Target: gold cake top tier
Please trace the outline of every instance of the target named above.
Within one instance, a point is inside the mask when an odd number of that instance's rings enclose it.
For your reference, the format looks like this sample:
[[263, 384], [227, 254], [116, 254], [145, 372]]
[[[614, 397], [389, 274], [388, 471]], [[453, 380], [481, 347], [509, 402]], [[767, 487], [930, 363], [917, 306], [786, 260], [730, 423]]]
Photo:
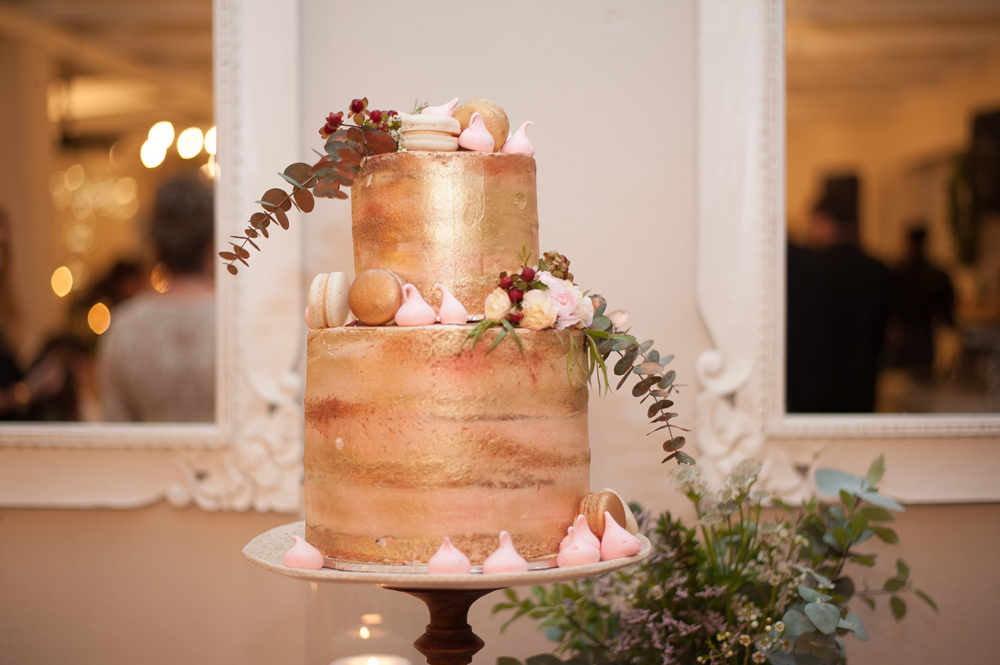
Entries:
[[433, 285], [442, 283], [461, 301], [470, 314], [482, 314], [486, 296], [496, 288], [500, 272], [518, 270], [521, 251], [525, 247], [536, 261], [539, 255], [535, 160], [530, 157], [497, 153], [457, 152], [398, 152], [367, 157], [352, 188], [353, 236], [356, 274], [371, 268], [389, 269], [417, 287], [424, 299], [436, 307], [440, 305], [440, 294]]

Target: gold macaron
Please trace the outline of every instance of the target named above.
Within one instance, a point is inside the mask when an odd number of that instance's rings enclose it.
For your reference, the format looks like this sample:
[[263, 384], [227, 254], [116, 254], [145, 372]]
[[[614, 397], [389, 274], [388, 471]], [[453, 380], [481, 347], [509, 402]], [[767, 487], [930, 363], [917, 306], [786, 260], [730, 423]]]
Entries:
[[507, 138], [510, 128], [507, 116], [501, 107], [492, 101], [484, 99], [473, 99], [462, 104], [454, 110], [452, 117], [458, 121], [463, 132], [468, 127], [473, 113], [478, 112], [482, 117], [487, 129], [494, 140], [495, 145], [493, 151], [496, 152], [500, 150]]
[[579, 514], [584, 515], [592, 533], [599, 538], [603, 537], [605, 526], [605, 512], [609, 513], [618, 524], [624, 528], [626, 521], [625, 507], [617, 495], [613, 491], [590, 492], [582, 498], [579, 505]]

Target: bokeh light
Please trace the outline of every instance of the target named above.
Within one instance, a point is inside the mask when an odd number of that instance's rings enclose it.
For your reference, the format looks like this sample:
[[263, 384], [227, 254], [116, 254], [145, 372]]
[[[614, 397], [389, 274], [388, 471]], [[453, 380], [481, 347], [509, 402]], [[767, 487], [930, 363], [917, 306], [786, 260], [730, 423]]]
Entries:
[[172, 280], [172, 274], [170, 270], [164, 263], [160, 262], [154, 266], [150, 274], [150, 280], [152, 288], [160, 293], [166, 293], [170, 288]]
[[87, 320], [89, 326], [93, 332], [99, 335], [104, 333], [110, 327], [111, 318], [110, 309], [103, 303], [99, 302], [92, 306], [88, 313]]
[[370, 632], [368, 628], [364, 626], [362, 626], [359, 631], [359, 635], [361, 639], [369, 639], [370, 635]]
[[148, 139], [142, 146], [140, 152], [140, 158], [144, 166], [151, 169], [159, 166], [164, 161], [166, 154], [166, 147], [161, 144]]
[[168, 121], [160, 121], [153, 125], [149, 131], [148, 136], [148, 141], [161, 146], [166, 150], [173, 142], [175, 134], [173, 125]]
[[198, 155], [201, 151], [204, 143], [202, 131], [196, 127], [190, 127], [181, 132], [177, 140], [177, 150], [179, 155], [184, 159], [190, 159]]
[[74, 191], [80, 187], [83, 183], [85, 178], [85, 174], [83, 166], [79, 164], [74, 164], [65, 171], [64, 176], [64, 182], [66, 186], [70, 191]]
[[217, 148], [217, 130], [215, 126], [213, 126], [205, 133], [204, 142], [205, 151], [210, 155], [215, 155]]
[[72, 273], [67, 266], [59, 266], [53, 273], [51, 277], [51, 287], [55, 294], [60, 298], [66, 296], [72, 290], [73, 284], [73, 278]]

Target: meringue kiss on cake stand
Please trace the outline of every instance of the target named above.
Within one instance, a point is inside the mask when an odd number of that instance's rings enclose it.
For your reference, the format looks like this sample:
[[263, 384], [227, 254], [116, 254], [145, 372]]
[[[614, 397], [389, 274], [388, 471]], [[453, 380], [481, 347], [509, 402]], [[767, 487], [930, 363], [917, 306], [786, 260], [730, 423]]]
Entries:
[[293, 578], [317, 582], [352, 584], [371, 584], [417, 597], [427, 605], [430, 617], [425, 633], [414, 642], [414, 646], [434, 665], [464, 665], [472, 661], [472, 656], [484, 646], [484, 642], [472, 630], [468, 623], [468, 611], [476, 600], [493, 591], [511, 587], [541, 585], [570, 581], [600, 575], [635, 563], [651, 555], [651, 543], [640, 534], [640, 551], [632, 556], [563, 568], [482, 574], [427, 574], [411, 572], [383, 572], [386, 567], [376, 566], [370, 572], [337, 570], [331, 568], [311, 569], [293, 568], [285, 565], [284, 557], [296, 539], [304, 537], [305, 523], [300, 521], [272, 529], [254, 538], [243, 550], [244, 556], [251, 562], [268, 570]]

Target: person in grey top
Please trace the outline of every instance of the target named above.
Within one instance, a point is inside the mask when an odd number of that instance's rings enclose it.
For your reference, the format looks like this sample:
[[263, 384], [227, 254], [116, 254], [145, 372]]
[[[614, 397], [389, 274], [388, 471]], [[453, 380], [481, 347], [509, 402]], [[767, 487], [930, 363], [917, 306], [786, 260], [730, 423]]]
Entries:
[[158, 190], [149, 230], [160, 263], [169, 273], [169, 287], [164, 293], [146, 292], [124, 302], [113, 310], [111, 324], [101, 341], [98, 356], [98, 367], [105, 418], [110, 421], [171, 422], [210, 422], [215, 420], [215, 376], [216, 356], [213, 230], [214, 222], [212, 189], [201, 177], [185, 176], [166, 183]]

